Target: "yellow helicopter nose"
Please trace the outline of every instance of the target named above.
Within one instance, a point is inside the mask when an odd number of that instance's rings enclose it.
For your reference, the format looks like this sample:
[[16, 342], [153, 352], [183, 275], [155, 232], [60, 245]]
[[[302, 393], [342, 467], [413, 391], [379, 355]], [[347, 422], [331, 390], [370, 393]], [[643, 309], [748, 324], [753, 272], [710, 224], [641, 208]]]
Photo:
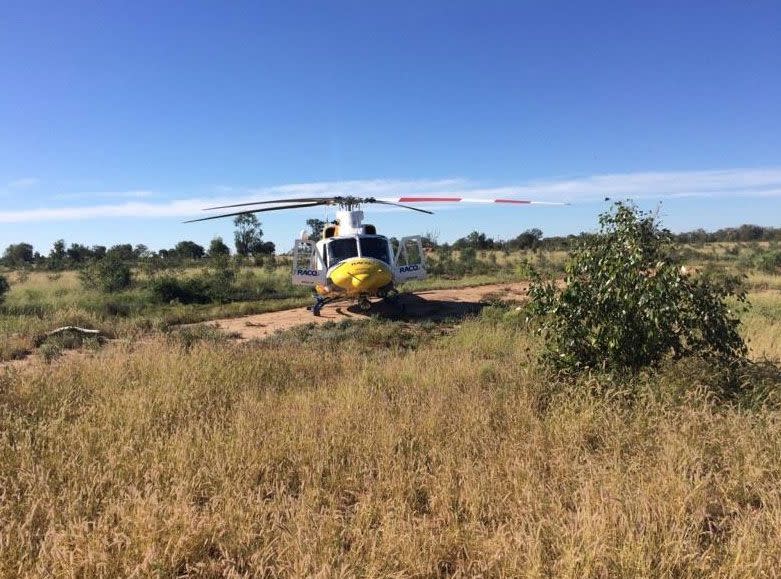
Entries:
[[356, 294], [372, 293], [392, 282], [392, 275], [388, 265], [376, 259], [358, 258], [351, 258], [341, 262], [328, 273], [332, 283], [344, 291]]

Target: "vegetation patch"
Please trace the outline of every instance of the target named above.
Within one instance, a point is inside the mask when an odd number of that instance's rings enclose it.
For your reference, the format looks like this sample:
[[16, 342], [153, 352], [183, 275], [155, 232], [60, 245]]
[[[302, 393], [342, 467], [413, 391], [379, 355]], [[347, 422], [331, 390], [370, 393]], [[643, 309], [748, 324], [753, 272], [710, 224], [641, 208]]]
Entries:
[[178, 345], [189, 348], [198, 343], [204, 342], [209, 343], [224, 343], [240, 337], [238, 334], [227, 333], [212, 325], [206, 324], [196, 324], [188, 326], [170, 329], [166, 334], [169, 343]]
[[80, 349], [97, 350], [105, 344], [106, 338], [98, 334], [86, 334], [76, 330], [66, 329], [55, 334], [41, 335], [36, 337], [34, 344], [38, 352], [45, 361], [50, 362], [57, 358], [66, 350], [75, 350]]
[[129, 264], [114, 253], [109, 253], [103, 258], [92, 262], [83, 268], [80, 273], [80, 277], [82, 282], [86, 288], [100, 291], [104, 293], [112, 293], [124, 290], [130, 287], [132, 283], [132, 272]]
[[531, 314], [537, 318], [548, 347], [548, 359], [555, 367], [572, 371], [587, 368], [634, 370], [659, 362], [667, 356], [682, 357], [696, 355], [734, 362], [743, 358], [747, 350], [739, 330], [740, 320], [727, 298], [734, 298], [732, 304], [745, 302], [745, 293], [734, 276], [690, 275], [677, 257], [671, 235], [659, 227], [654, 217], [640, 212], [630, 205], [617, 203], [613, 210], [600, 216], [601, 232], [588, 239], [574, 250], [567, 264], [564, 287], [559, 289], [554, 281], [534, 283], [531, 288]]
[[447, 334], [454, 325], [448, 322], [435, 323], [426, 321], [418, 323], [384, 320], [374, 318], [369, 320], [314, 323], [297, 326], [288, 330], [278, 332], [262, 341], [265, 348], [275, 348], [283, 346], [306, 346], [314, 351], [322, 349], [337, 349], [362, 355], [381, 350], [405, 351], [414, 350], [440, 336]]

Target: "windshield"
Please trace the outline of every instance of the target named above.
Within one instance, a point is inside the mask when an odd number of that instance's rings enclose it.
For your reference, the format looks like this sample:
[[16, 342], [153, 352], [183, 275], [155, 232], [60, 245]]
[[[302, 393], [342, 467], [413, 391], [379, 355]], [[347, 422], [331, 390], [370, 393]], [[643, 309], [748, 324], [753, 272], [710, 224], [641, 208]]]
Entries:
[[361, 254], [364, 257], [369, 257], [377, 259], [388, 264], [390, 263], [390, 259], [387, 239], [380, 237], [374, 238], [360, 238]]
[[328, 268], [338, 263], [343, 260], [353, 257], [357, 257], [358, 255], [356, 239], [352, 238], [347, 238], [343, 239], [333, 239], [328, 244]]

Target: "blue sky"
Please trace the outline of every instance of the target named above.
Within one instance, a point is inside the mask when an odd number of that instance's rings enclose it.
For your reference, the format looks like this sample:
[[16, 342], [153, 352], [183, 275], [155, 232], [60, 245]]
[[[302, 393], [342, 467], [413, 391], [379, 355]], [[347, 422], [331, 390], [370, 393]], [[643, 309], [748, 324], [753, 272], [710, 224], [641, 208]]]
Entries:
[[[215, 235], [231, 238], [230, 221], [185, 225], [180, 222], [213, 202], [313, 193], [503, 195], [572, 202], [571, 207], [452, 208], [427, 216], [406, 212], [373, 212], [370, 219], [394, 236], [435, 231], [449, 241], [476, 229], [504, 238], [534, 226], [551, 235], [593, 229], [605, 196], [636, 198], [642, 206], [653, 207], [661, 200], [665, 223], [674, 230], [720, 227], [748, 222], [781, 226], [781, 2], [466, 2], [458, 1], [338, 2], [4, 2], [0, 22], [0, 246], [24, 239], [46, 254], [55, 238], [91, 244], [144, 243], [156, 249], [186, 238], [205, 243]], [[323, 217], [323, 210], [263, 215], [265, 235], [285, 250], [308, 216]]]

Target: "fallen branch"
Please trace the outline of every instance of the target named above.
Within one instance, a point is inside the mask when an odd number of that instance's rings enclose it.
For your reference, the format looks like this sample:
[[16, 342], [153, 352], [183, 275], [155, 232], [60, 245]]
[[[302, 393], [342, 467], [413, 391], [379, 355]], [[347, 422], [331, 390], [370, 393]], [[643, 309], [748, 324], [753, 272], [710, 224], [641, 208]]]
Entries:
[[94, 335], [92, 336], [100, 335], [100, 331], [93, 329], [89, 329], [73, 326], [64, 326], [48, 332], [46, 334], [47, 338], [53, 335], [69, 332], [74, 332], [87, 335]]

